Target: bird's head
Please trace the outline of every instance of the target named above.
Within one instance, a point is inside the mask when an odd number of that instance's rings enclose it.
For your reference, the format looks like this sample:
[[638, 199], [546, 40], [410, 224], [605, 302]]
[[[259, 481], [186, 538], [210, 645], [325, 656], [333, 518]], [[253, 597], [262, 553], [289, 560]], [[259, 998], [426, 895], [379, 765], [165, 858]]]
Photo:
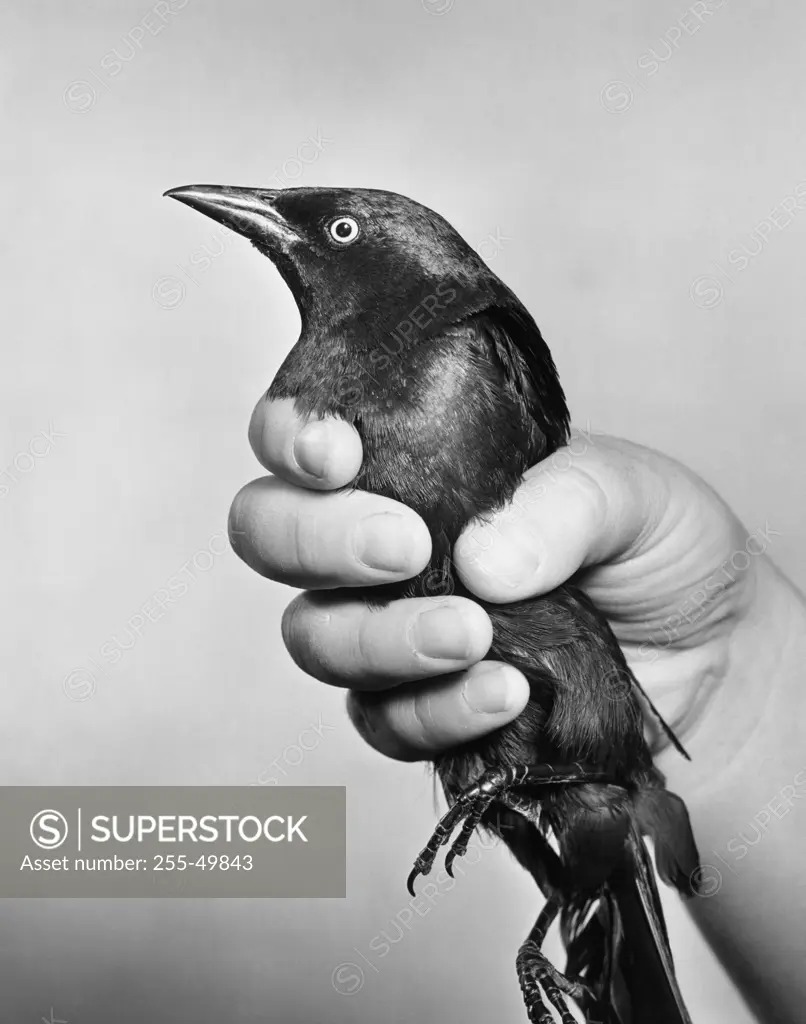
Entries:
[[[438, 336], [445, 328], [484, 313], [509, 340], [498, 355], [509, 364], [507, 371], [523, 392], [533, 394], [534, 413], [553, 449], [567, 438], [568, 410], [551, 355], [530, 313], [447, 221], [429, 209], [401, 195], [380, 190], [337, 188], [293, 188], [280, 190], [210, 185], [196, 185], [172, 189], [166, 193], [248, 238], [259, 251], [274, 261], [294, 295], [302, 318], [301, 344], [314, 353], [339, 352], [340, 368], [349, 374], [350, 363], [377, 371], [379, 348], [416, 357], [420, 344]], [[294, 372], [288, 366], [298, 360], [292, 351], [272, 386], [300, 396], [307, 388], [309, 409], [320, 408], [312, 382], [327, 376], [329, 369], [314, 356]], [[391, 369], [387, 378], [366, 386], [383, 402], [401, 390], [398, 375]]]
[[401, 321], [411, 317], [419, 331], [438, 328], [480, 310], [508, 290], [446, 220], [427, 208], [401, 195], [378, 190], [338, 188], [293, 188], [277, 190], [229, 186], [195, 185], [172, 189], [166, 193], [248, 238], [256, 248], [276, 264], [289, 286], [300, 310], [304, 327], [323, 333], [347, 326], [358, 341], [365, 332], [376, 345], [379, 333], [393, 331]]

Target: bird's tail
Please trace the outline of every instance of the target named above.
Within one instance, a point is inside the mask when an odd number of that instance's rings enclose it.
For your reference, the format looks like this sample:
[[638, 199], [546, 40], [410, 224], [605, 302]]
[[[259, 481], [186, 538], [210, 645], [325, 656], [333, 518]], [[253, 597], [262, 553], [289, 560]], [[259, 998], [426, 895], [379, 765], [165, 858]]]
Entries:
[[585, 916], [577, 913], [564, 918], [562, 929], [568, 955], [566, 974], [584, 979], [597, 998], [586, 1008], [586, 1017], [590, 1024], [692, 1024], [678, 984], [662, 908], [649, 853], [637, 829], [632, 825], [622, 862], [610, 877], [599, 897], [597, 907]]

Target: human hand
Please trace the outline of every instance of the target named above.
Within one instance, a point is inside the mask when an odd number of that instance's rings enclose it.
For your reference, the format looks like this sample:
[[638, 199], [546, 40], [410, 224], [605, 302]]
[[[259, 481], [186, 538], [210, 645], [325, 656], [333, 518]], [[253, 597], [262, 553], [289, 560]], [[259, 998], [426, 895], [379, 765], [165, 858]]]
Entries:
[[[424, 523], [413, 511], [389, 499], [359, 491], [340, 490], [358, 473], [362, 456], [360, 437], [348, 423], [335, 419], [307, 424], [293, 412], [293, 402], [260, 400], [248, 432], [257, 458], [275, 475], [254, 480], [236, 496], [229, 521], [234, 550], [258, 573], [305, 590], [290, 603], [283, 620], [283, 640], [297, 664], [320, 681], [351, 688], [348, 708], [359, 731], [379, 751], [401, 759], [421, 759], [494, 730], [518, 715], [528, 699], [528, 683], [515, 668], [484, 660], [492, 638], [491, 623], [480, 605], [461, 596], [400, 600], [374, 611], [349, 590], [410, 578], [427, 565], [431, 541]], [[706, 710], [711, 692], [724, 676], [732, 632], [753, 604], [759, 556], [770, 540], [761, 530], [750, 536], [716, 493], [691, 471], [661, 454], [613, 437], [576, 433], [571, 444], [528, 472], [511, 505], [488, 522], [470, 524], [454, 548], [455, 568], [467, 587], [485, 601], [504, 603], [541, 594], [574, 577], [607, 616], [638, 679], [684, 741]]]

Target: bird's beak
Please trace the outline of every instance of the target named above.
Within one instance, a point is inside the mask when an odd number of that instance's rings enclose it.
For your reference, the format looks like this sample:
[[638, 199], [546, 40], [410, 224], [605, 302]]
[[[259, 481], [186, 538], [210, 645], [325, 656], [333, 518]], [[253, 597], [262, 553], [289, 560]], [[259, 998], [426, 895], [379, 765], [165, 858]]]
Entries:
[[211, 185], [192, 185], [167, 190], [164, 195], [182, 202], [255, 242], [259, 242], [269, 247], [282, 249], [299, 237], [273, 205], [281, 190]]

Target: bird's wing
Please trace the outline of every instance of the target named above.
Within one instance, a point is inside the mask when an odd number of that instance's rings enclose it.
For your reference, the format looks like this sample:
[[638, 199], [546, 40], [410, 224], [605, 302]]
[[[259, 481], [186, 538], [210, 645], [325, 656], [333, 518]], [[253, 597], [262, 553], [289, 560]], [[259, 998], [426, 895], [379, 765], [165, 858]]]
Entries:
[[564, 394], [551, 353], [535, 321], [526, 309], [513, 297], [513, 301], [502, 304], [489, 306], [478, 314], [509, 380], [521, 397], [546, 438], [548, 455], [567, 442], [569, 433], [569, 414]]

